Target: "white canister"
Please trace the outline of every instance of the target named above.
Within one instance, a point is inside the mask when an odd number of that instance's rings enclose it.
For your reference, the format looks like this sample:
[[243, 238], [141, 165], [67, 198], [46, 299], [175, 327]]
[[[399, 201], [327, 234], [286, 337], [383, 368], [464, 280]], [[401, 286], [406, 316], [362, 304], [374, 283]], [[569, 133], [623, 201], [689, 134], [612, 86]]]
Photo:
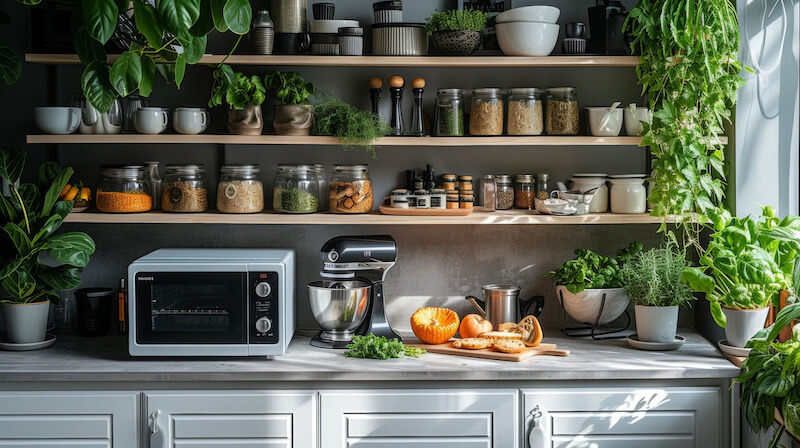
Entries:
[[589, 205], [588, 213], [604, 213], [608, 211], [609, 193], [606, 183], [609, 180], [605, 177], [573, 177], [570, 179], [571, 183], [571, 189], [578, 190], [582, 192], [585, 192], [594, 188], [598, 188], [595, 192]]
[[613, 178], [609, 180], [611, 185], [610, 194], [610, 203], [612, 213], [625, 214], [638, 214], [645, 213], [647, 208], [647, 194], [644, 178], [636, 177], [638, 178]]
[[363, 45], [364, 41], [363, 34], [363, 28], [359, 27], [347, 27], [338, 29], [339, 54], [346, 56], [361, 56], [363, 53]]

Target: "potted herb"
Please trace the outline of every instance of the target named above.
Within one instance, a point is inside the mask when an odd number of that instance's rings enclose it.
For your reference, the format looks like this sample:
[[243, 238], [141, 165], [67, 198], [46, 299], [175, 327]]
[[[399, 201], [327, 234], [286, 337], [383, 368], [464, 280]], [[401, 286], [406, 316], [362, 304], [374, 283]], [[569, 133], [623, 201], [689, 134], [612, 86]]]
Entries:
[[645, 342], [666, 343], [675, 341], [678, 319], [678, 310], [680, 305], [689, 305], [694, 298], [692, 290], [682, 280], [683, 271], [690, 266], [684, 253], [672, 239], [666, 244], [638, 254], [623, 266], [621, 274], [625, 290], [635, 305], [635, 315], [638, 339]]
[[596, 320], [599, 325], [607, 324], [613, 321], [623, 313], [629, 304], [630, 300], [624, 288], [621, 273], [622, 265], [643, 249], [642, 243], [634, 242], [627, 247], [619, 251], [614, 258], [606, 257], [586, 249], [577, 249], [575, 258], [566, 262], [555, 271], [548, 272], [545, 276], [552, 275], [555, 280], [557, 295], [567, 313], [578, 322], [586, 324], [594, 324]]
[[224, 102], [228, 105], [226, 120], [226, 127], [230, 133], [242, 135], [260, 135], [263, 130], [263, 122], [261, 106], [265, 99], [265, 89], [260, 78], [255, 75], [248, 77], [240, 72], [234, 73], [230, 66], [223, 64], [216, 69], [213, 74], [214, 80], [209, 107], [220, 105]]
[[314, 110], [315, 122], [312, 131], [312, 135], [319, 135], [336, 136], [344, 148], [355, 145], [364, 147], [375, 155], [375, 151], [372, 142], [389, 134], [392, 129], [387, 123], [379, 119], [376, 115], [369, 111], [359, 109], [327, 94], [322, 94], [315, 99]]
[[308, 99], [315, 91], [314, 85], [306, 80], [297, 72], [290, 72], [272, 71], [265, 76], [265, 85], [268, 90], [274, 92], [280, 104], [275, 106], [273, 124], [277, 135], [310, 135], [314, 120], [312, 107]]
[[437, 12], [428, 17], [425, 26], [426, 30], [432, 37], [433, 42], [445, 55], [462, 56], [473, 54], [479, 47], [481, 42], [481, 33], [487, 23], [488, 15], [481, 11], [469, 9], [462, 10], [450, 10], [442, 12]]
[[[40, 167], [38, 184], [24, 183], [15, 188], [15, 183], [20, 179], [26, 156], [26, 151], [16, 148], [5, 147], [0, 150], [0, 177], [8, 183], [10, 197], [0, 196], [0, 215], [4, 232], [0, 238], [0, 284], [4, 295], [0, 301], [9, 340], [14, 343], [34, 343], [44, 341], [51, 300], [59, 300], [59, 291], [75, 288], [80, 284], [80, 268], [86, 266], [95, 250], [95, 244], [89, 236], [80, 232], [55, 233], [74, 206], [72, 201], [59, 201], [58, 197], [74, 172], [71, 168], [62, 169], [53, 162], [47, 162]], [[49, 266], [41, 261], [43, 253], [60, 264], [56, 266]]]

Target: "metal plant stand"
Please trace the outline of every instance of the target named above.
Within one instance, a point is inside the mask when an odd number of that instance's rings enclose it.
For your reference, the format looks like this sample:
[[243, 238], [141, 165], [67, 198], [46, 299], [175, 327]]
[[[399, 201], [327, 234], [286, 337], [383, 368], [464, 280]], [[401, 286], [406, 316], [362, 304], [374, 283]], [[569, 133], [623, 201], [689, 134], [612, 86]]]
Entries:
[[570, 337], [576, 337], [591, 336], [593, 340], [620, 339], [624, 338], [628, 336], [626, 332], [629, 328], [631, 321], [630, 315], [627, 309], [624, 311], [625, 321], [624, 327], [620, 328], [609, 327], [607, 323], [603, 326], [599, 325], [599, 321], [603, 313], [606, 297], [605, 292], [602, 296], [600, 309], [594, 323], [590, 326], [586, 324], [575, 327], [567, 327], [566, 322], [567, 317], [563, 302], [563, 291], [559, 290], [558, 296], [562, 309], [562, 321], [561, 332]]

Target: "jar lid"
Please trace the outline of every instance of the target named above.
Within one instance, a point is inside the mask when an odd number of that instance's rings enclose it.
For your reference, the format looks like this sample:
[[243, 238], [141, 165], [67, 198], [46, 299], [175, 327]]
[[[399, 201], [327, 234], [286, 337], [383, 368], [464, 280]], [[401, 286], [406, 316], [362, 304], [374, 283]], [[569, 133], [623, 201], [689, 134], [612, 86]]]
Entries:
[[536, 179], [544, 180], [545, 181], [550, 179], [550, 175], [547, 173], [538, 173], [535, 175]]
[[338, 34], [341, 36], [363, 36], [364, 32], [363, 28], [359, 27], [341, 27], [343, 28], [338, 28]]
[[364, 171], [368, 169], [368, 164], [334, 164], [333, 166], [334, 170], [349, 170], [351, 171], [360, 170]]
[[563, 94], [570, 93], [575, 93], [576, 89], [573, 87], [555, 87], [553, 88], [548, 88], [547, 91], [549, 93]]
[[469, 175], [462, 175], [458, 177], [459, 182], [460, 181], [471, 181], [473, 180], [473, 176]]
[[439, 88], [441, 89], [437, 89], [437, 95], [461, 95], [462, 93], [462, 89], [458, 88]]
[[428, 190], [420, 189], [422, 190], [416, 190], [414, 193], [414, 195], [426, 195], [430, 194]]
[[325, 167], [325, 165], [323, 164], [318, 164], [318, 163], [313, 165], [314, 167], [315, 168], [320, 169], [324, 169]]
[[603, 173], [575, 173], [571, 176], [577, 178], [607, 178], [609, 174]]
[[516, 176], [516, 181], [518, 182], [529, 183], [533, 180], [533, 176], [529, 174], [522, 174]]
[[382, 1], [373, 3], [373, 10], [377, 11], [380, 10], [402, 10], [402, 0], [392, 0], [390, 1]]
[[204, 171], [204, 164], [168, 164], [165, 166], [165, 170], [174, 171]]
[[488, 88], [477, 88], [472, 90], [472, 94], [475, 95], [489, 95], [496, 96], [501, 94], [501, 89], [499, 88], [492, 88], [486, 87]]
[[511, 176], [509, 175], [496, 175], [495, 180], [499, 183], [511, 183]]
[[221, 171], [226, 173], [231, 172], [241, 171], [245, 171], [260, 172], [259, 164], [226, 164], [222, 166]]
[[456, 179], [456, 175], [452, 174], [445, 174], [441, 177], [445, 180], [455, 181]]
[[372, 27], [373, 29], [380, 28], [424, 28], [425, 24], [423, 23], [399, 22], [388, 22], [390, 23], [373, 24]]
[[106, 170], [106, 169], [111, 170], [132, 170], [147, 169], [149, 166], [142, 164], [111, 164], [107, 165], [101, 165], [101, 169]]
[[433, 188], [435, 189], [431, 189], [430, 192], [432, 194], [438, 194], [438, 195], [442, 194], [446, 194], [446, 190], [445, 189], [437, 188]]
[[539, 88], [509, 88], [509, 94], [513, 96], [514, 95], [532, 95], [530, 96], [541, 95], [544, 91]]
[[406, 195], [408, 192], [408, 190], [406, 189], [394, 189], [392, 192], [393, 195]]
[[458, 195], [458, 190], [453, 189], [451, 190], [446, 190], [446, 194], [451, 195]]
[[494, 180], [494, 175], [490, 174], [484, 174], [482, 177], [483, 180]]

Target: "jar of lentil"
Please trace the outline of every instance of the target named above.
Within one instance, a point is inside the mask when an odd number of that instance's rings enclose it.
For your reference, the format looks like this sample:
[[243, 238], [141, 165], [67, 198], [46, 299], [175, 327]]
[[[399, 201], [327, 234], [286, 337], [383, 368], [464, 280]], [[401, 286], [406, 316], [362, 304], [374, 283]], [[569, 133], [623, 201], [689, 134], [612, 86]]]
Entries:
[[162, 186], [161, 209], [166, 212], [205, 212], [208, 208], [208, 200], [207, 185], [203, 165], [182, 165], [168, 164], [165, 168], [165, 174]]
[[102, 165], [100, 171], [100, 178], [98, 183], [95, 204], [99, 211], [110, 213], [121, 213], [144, 212], [151, 210], [153, 202], [149, 177], [149, 171], [147, 165]]
[[515, 200], [515, 208], [522, 209], [534, 209], [534, 193], [533, 176], [526, 174], [525, 175], [516, 175], [516, 182], [514, 194]]
[[435, 106], [434, 133], [435, 136], [463, 136], [465, 132], [464, 114], [463, 97], [461, 89], [438, 89]]
[[546, 101], [546, 133], [553, 135], [577, 135], [579, 131], [579, 111], [577, 99], [576, 89], [572, 87], [547, 88]]
[[324, 164], [315, 164], [314, 166], [315, 172], [317, 176], [319, 188], [318, 189], [319, 194], [318, 197], [319, 202], [318, 207], [318, 211], [328, 211], [328, 178]]
[[481, 88], [472, 90], [472, 98], [469, 131], [471, 135], [481, 135], [485, 136], [502, 135], [503, 131], [503, 115], [504, 107], [500, 88]]
[[245, 164], [243, 165], [224, 165], [221, 169], [217, 192], [217, 210], [222, 213], [233, 213], [240, 214], [261, 212], [264, 208], [264, 194], [262, 182], [258, 179], [259, 165], [255, 164]]
[[508, 104], [507, 133], [510, 135], [541, 135], [544, 129], [543, 90], [535, 88], [515, 88], [510, 90], [507, 102]]
[[550, 177], [549, 173], [537, 173], [535, 176], [535, 199], [545, 200], [549, 198], [551, 189], [549, 185]]
[[[368, 165], [334, 165], [329, 185], [329, 211], [333, 213], [367, 213], [372, 210], [374, 197], [373, 188], [368, 171]], [[411, 196], [409, 196], [409, 207], [411, 207]]]
[[274, 185], [273, 196], [273, 209], [275, 213], [287, 213], [304, 214], [317, 212], [319, 203], [319, 184], [314, 165], [279, 165]]
[[496, 191], [496, 210], [506, 210], [511, 209], [514, 205], [514, 200], [515, 194], [512, 182], [511, 176], [507, 175], [495, 175]]

